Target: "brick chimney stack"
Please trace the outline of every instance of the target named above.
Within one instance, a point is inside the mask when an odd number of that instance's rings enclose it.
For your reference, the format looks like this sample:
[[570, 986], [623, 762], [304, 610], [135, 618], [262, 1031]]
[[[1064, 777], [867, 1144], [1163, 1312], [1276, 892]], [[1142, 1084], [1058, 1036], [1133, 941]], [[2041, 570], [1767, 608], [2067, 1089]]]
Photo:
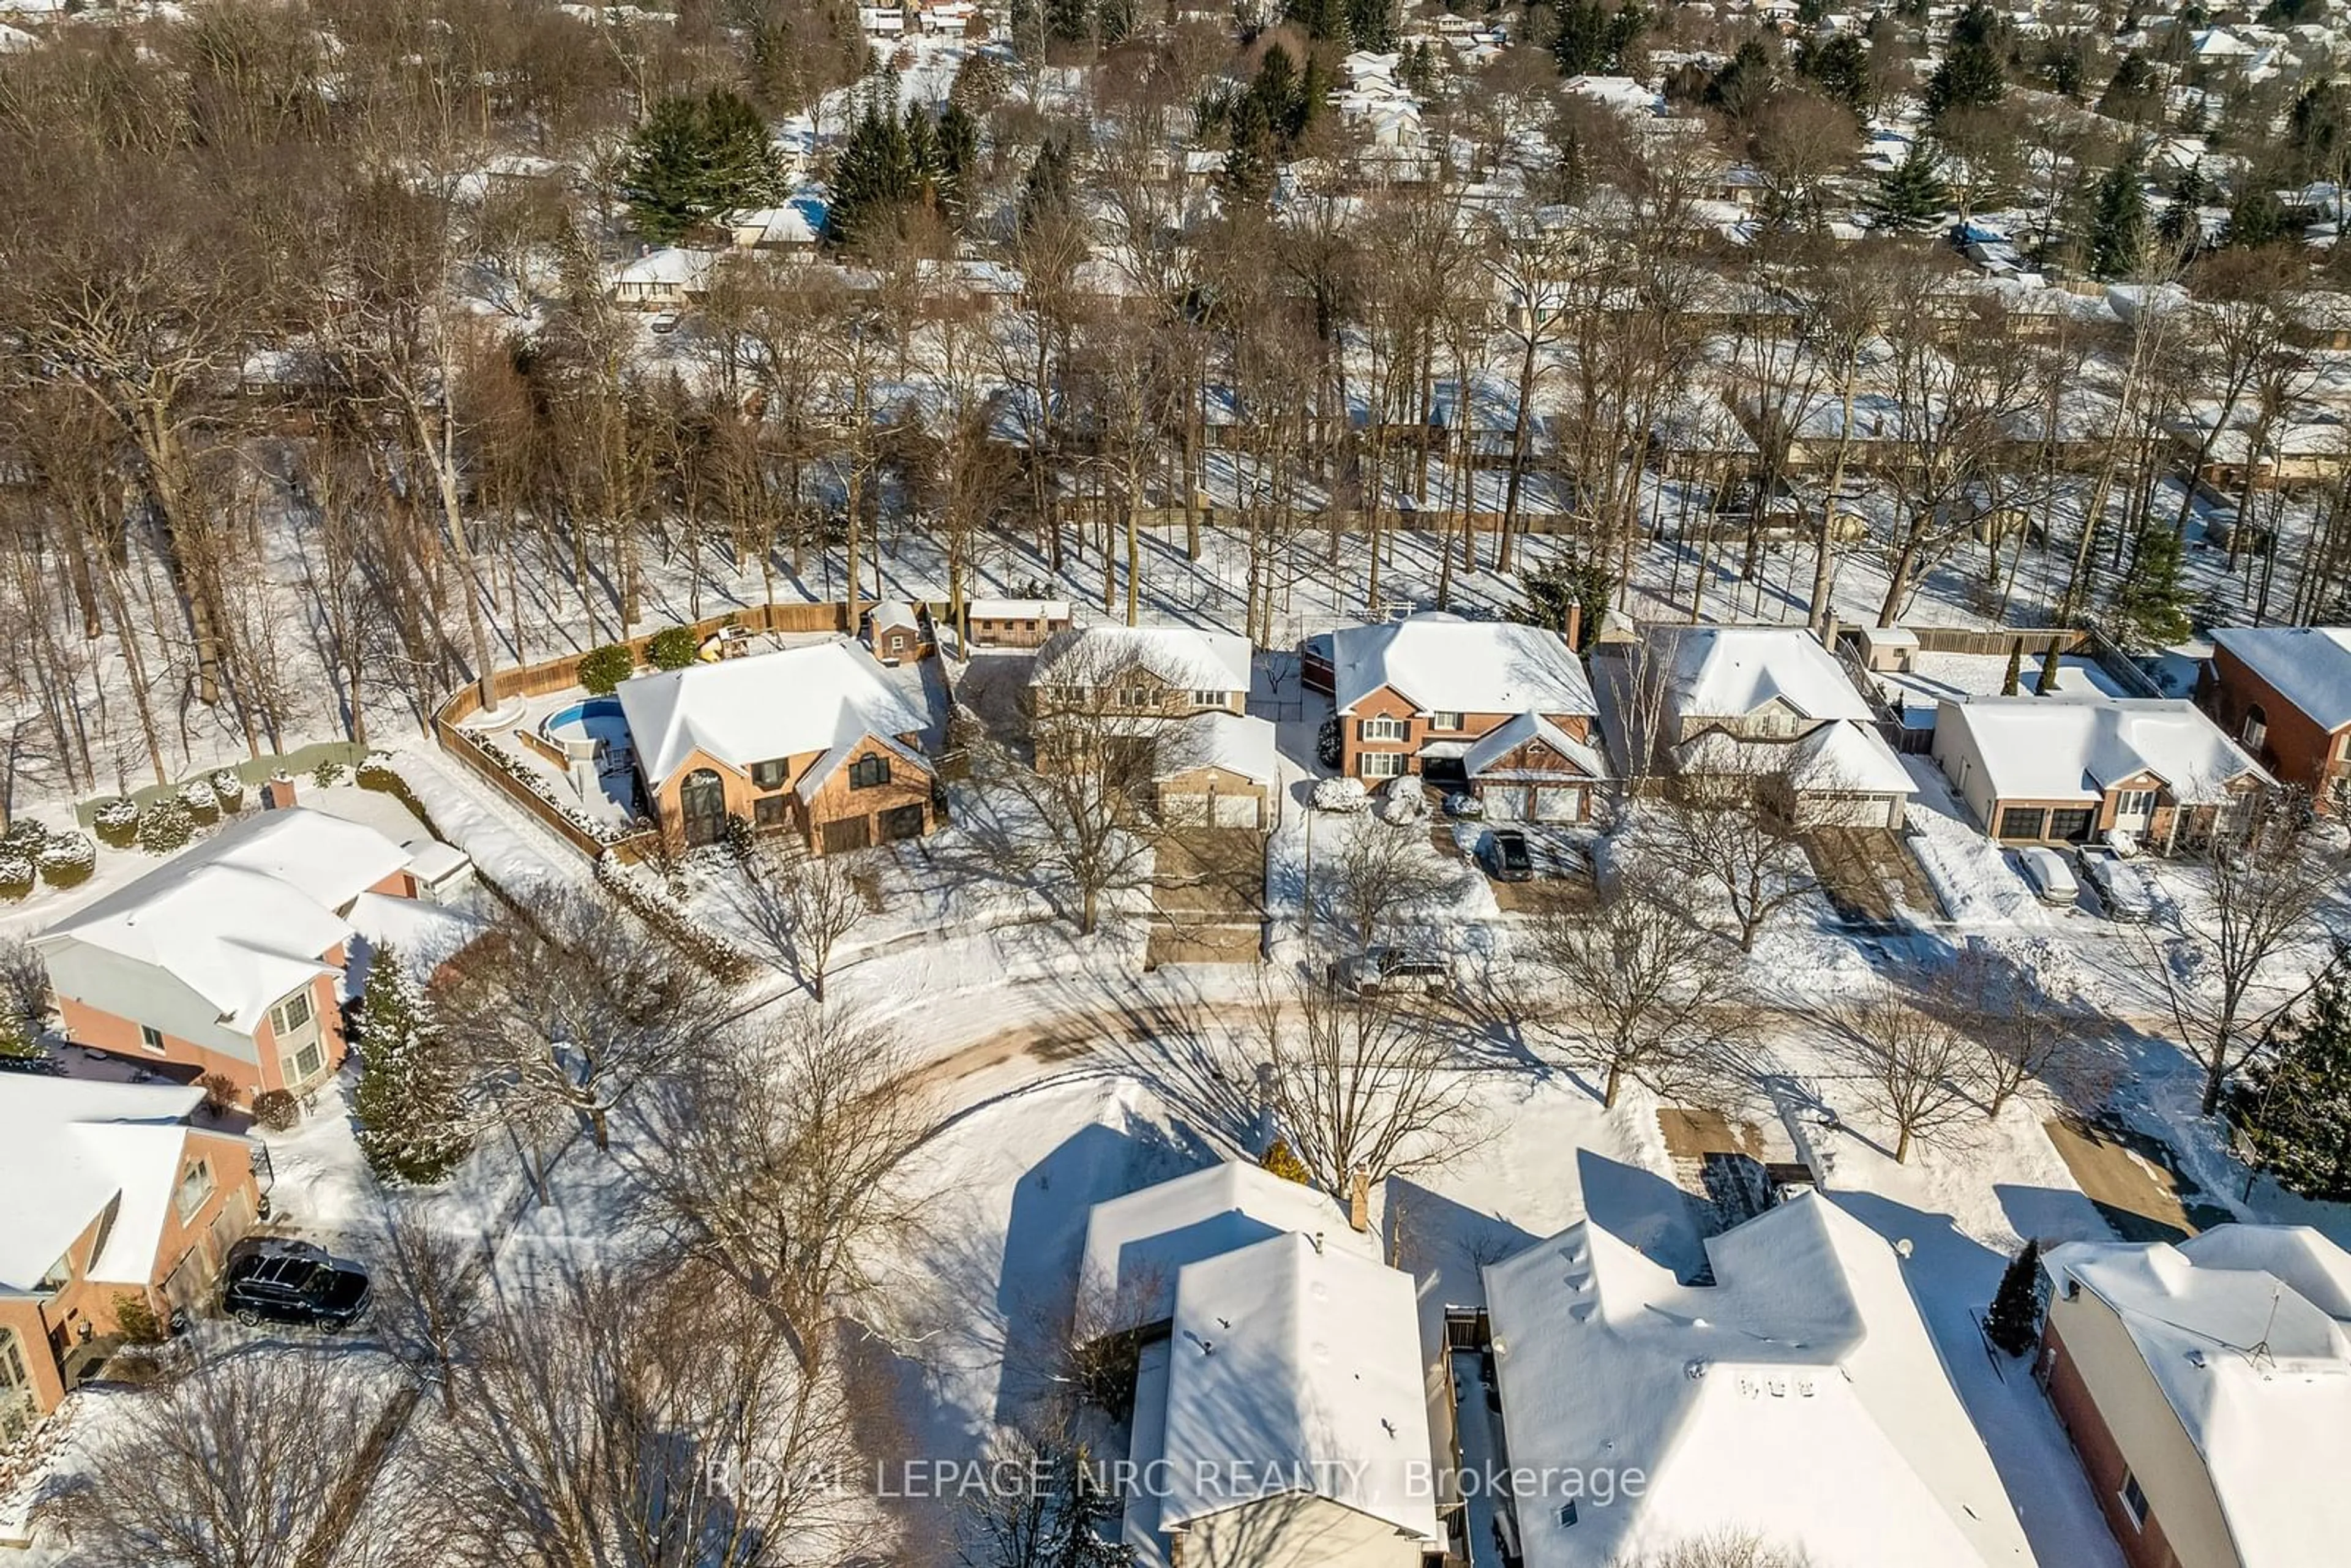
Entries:
[[297, 785], [288, 774], [277, 773], [265, 782], [259, 794], [264, 810], [275, 810], [289, 808], [297, 804]]
[[1369, 1225], [1368, 1203], [1370, 1184], [1367, 1172], [1360, 1166], [1351, 1170], [1350, 1180], [1349, 1220], [1352, 1228], [1358, 1233], [1367, 1231]]

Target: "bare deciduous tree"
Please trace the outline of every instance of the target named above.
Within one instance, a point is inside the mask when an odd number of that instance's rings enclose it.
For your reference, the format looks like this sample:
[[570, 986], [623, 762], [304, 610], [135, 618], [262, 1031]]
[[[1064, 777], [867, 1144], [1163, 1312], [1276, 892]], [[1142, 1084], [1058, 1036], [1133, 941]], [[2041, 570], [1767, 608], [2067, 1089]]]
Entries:
[[1676, 888], [1627, 874], [1590, 912], [1561, 908], [1545, 917], [1537, 938], [1537, 962], [1555, 979], [1556, 1014], [1565, 1028], [1562, 1055], [1572, 1067], [1602, 1077], [1604, 1103], [1614, 1107], [1628, 1080], [1667, 1100], [1703, 1092], [1733, 1065], [1733, 1043], [1749, 1029], [1750, 1012], [1740, 954], [1725, 939], [1686, 917], [1687, 896]]
[[1411, 905], [1438, 897], [1456, 879], [1455, 873], [1431, 851], [1425, 831], [1416, 825], [1385, 823], [1373, 811], [1346, 821], [1346, 835], [1322, 873], [1328, 904], [1362, 946], [1372, 943], [1382, 922]]
[[1895, 1134], [1894, 1159], [1903, 1164], [1916, 1142], [1930, 1140], [1977, 1113], [1967, 1085], [1978, 1061], [1975, 1048], [1951, 1019], [1929, 1013], [1889, 988], [1879, 984], [1823, 1010], [1832, 1045], [1858, 1087], [1866, 1107], [1889, 1124]]
[[2060, 1008], [2012, 963], [1992, 955], [1970, 951], [1930, 986], [1926, 1004], [1952, 1022], [1976, 1049], [1972, 1079], [1984, 1099], [1986, 1116], [1997, 1119], [2013, 1096], [2029, 1083], [2059, 1074], [2077, 1053], [2085, 1020]]
[[1803, 743], [1742, 743], [1708, 736], [1692, 760], [1669, 776], [1656, 814], [1660, 849], [1679, 875], [1696, 884], [1718, 889], [1724, 894], [1741, 952], [1751, 952], [1761, 932], [1779, 912], [1816, 894], [1821, 884], [1800, 837], [1793, 804], [1798, 790], [1834, 787], [1797, 754]]
[[729, 889], [733, 904], [771, 960], [796, 976], [821, 1003], [836, 944], [872, 912], [852, 860], [840, 854], [813, 856], [789, 835], [772, 835], [760, 841], [743, 865], [741, 879]]
[[1482, 1134], [1470, 1073], [1423, 1017], [1405, 1010], [1391, 998], [1344, 998], [1320, 976], [1301, 975], [1259, 995], [1254, 1035], [1244, 1044], [1239, 1070], [1256, 1082], [1273, 1122], [1319, 1187], [1344, 1199], [1355, 1172], [1372, 1183], [1440, 1163], [1474, 1145]]

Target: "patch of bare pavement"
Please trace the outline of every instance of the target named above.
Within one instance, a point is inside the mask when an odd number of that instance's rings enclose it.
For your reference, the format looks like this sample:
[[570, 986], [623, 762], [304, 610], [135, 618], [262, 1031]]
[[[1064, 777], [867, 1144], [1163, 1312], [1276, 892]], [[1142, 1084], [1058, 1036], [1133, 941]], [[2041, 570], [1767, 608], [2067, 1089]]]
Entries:
[[2061, 1116], [2045, 1123], [2046, 1132], [2080, 1188], [2120, 1239], [2131, 1242], [2179, 1241], [2234, 1217], [2205, 1197], [2199, 1187], [2181, 1172], [2170, 1150], [2158, 1139], [2112, 1123]]

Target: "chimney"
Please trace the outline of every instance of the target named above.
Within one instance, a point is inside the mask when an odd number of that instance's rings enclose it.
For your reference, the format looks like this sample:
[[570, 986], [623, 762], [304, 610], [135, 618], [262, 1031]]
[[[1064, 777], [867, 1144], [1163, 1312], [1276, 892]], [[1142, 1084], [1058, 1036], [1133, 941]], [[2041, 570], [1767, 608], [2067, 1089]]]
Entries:
[[1359, 1166], [1351, 1170], [1350, 1180], [1349, 1221], [1353, 1228], [1359, 1233], [1367, 1231], [1369, 1224], [1368, 1203], [1370, 1184], [1367, 1172]]
[[297, 800], [297, 789], [294, 779], [283, 771], [272, 776], [263, 786], [261, 792], [261, 802], [264, 810], [273, 810], [289, 808], [295, 805]]

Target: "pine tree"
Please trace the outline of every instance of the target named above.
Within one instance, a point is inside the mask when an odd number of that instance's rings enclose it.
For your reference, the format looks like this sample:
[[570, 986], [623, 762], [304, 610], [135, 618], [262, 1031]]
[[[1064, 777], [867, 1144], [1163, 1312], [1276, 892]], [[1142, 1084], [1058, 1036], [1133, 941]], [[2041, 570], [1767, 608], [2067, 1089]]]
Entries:
[[1288, 0], [1285, 9], [1288, 19], [1303, 28], [1311, 39], [1346, 42], [1351, 36], [1347, 0]]
[[620, 188], [638, 231], [655, 244], [670, 244], [706, 217], [701, 194], [702, 145], [698, 107], [693, 99], [673, 96], [655, 104], [643, 125], [632, 135], [625, 152]]
[[1396, 48], [1398, 26], [1396, 0], [1346, 0], [1346, 15], [1349, 32], [1356, 49], [1384, 53]]
[[2233, 248], [2253, 249], [2279, 243], [2293, 236], [2293, 226], [2285, 208], [2273, 191], [2249, 183], [2231, 207], [2225, 243]]
[[825, 234], [828, 243], [849, 247], [886, 231], [896, 210], [917, 195], [917, 173], [904, 122], [878, 92], [871, 92], [834, 164]]
[[352, 1099], [358, 1145], [380, 1181], [426, 1186], [442, 1180], [465, 1157], [471, 1140], [464, 1129], [460, 1086], [439, 1050], [424, 999], [397, 954], [387, 946], [373, 953], [353, 1030], [364, 1067]]
[[2024, 1247], [2007, 1265], [1984, 1322], [1984, 1334], [1995, 1347], [2010, 1356], [2022, 1355], [2032, 1349], [2038, 1339], [2040, 1316], [2039, 1281], [2040, 1252], [2037, 1240], [2028, 1239]]
[[2001, 693], [2005, 696], [2014, 696], [2020, 695], [2022, 687], [2023, 644], [2021, 639], [2012, 641]]
[[2007, 84], [2001, 52], [2003, 27], [1999, 16], [1981, 4], [1972, 4], [1955, 19], [1944, 58], [1928, 83], [1923, 97], [1930, 122], [1956, 110], [1996, 106], [2004, 99]]
[[1069, 44], [1087, 42], [1092, 38], [1092, 15], [1088, 0], [1043, 0], [1045, 27], [1051, 42]]
[[2090, 267], [2097, 277], [2126, 277], [2137, 271], [2144, 256], [2147, 229], [2145, 199], [2136, 158], [2125, 158], [2102, 176], [2095, 190], [2089, 237]]
[[2182, 549], [2179, 539], [2167, 525], [2152, 524], [2142, 531], [2135, 549], [2132, 568], [2117, 588], [2110, 607], [2113, 639], [2127, 652], [2137, 653], [2152, 652], [2185, 639], [2192, 630], [2186, 610], [2191, 596], [2181, 580]]
[[1042, 225], [1066, 219], [1074, 210], [1074, 195], [1067, 145], [1057, 138], [1048, 138], [1042, 144], [1025, 178], [1016, 216], [1016, 229], [1024, 235], [1034, 232]]
[[2210, 184], [2198, 163], [2192, 163], [2179, 172], [2172, 185], [2169, 199], [2157, 224], [2157, 235], [2173, 251], [2190, 252], [2200, 246], [2202, 236], [2200, 209], [2210, 197]]
[[2344, 979], [2346, 955], [2338, 951], [2335, 966], [2284, 1031], [2274, 1051], [2253, 1064], [2231, 1094], [2227, 1113], [2243, 1135], [2254, 1164], [2287, 1189], [2307, 1198], [2332, 1201], [2351, 1200], [2351, 1000]]
[[1228, 207], [1262, 205], [1271, 193], [1276, 160], [1273, 128], [1261, 99], [1255, 90], [1240, 95], [1228, 114], [1229, 150], [1216, 182]]
[[2054, 695], [2058, 689], [2060, 672], [2060, 656], [2053, 641], [2044, 652], [2040, 672], [2034, 685], [2034, 695], [2043, 696]]
[[1825, 96], [1858, 113], [1868, 99], [1868, 51], [1860, 38], [1853, 34], [1839, 32], [1799, 52], [1798, 70], [1815, 83]]
[[2162, 101], [2161, 84], [2148, 60], [2136, 49], [2122, 57], [2097, 103], [2098, 113], [2133, 126], [2146, 123], [2159, 109]]
[[1879, 188], [1870, 205], [1880, 227], [1900, 231], [1917, 232], [1932, 226], [1947, 211], [1949, 192], [1939, 172], [1939, 161], [1925, 138], [1914, 141], [1902, 162], [1880, 178]]

